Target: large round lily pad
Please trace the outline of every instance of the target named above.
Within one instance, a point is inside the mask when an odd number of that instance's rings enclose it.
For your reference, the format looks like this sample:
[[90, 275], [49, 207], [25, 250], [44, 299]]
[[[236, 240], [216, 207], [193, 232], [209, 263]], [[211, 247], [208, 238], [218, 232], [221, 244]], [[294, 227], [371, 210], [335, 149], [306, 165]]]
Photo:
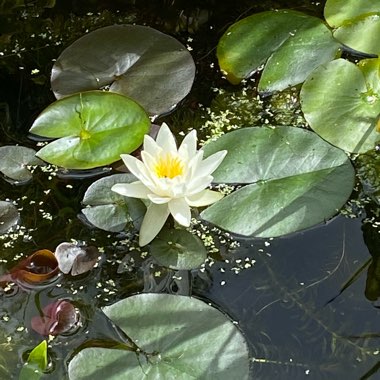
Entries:
[[334, 59], [339, 49], [340, 45], [332, 36], [331, 32], [320, 19], [298, 12], [286, 10], [258, 13], [239, 21], [231, 26], [218, 42], [217, 53], [220, 68], [227, 73], [227, 79], [233, 83], [239, 83], [242, 79], [250, 76], [258, 69], [260, 65], [265, 64], [258, 88], [260, 92], [269, 92], [283, 89], [303, 82], [312, 70], [324, 63]]
[[149, 131], [150, 121], [142, 107], [132, 100], [120, 94], [100, 91], [90, 91], [73, 95], [57, 101], [46, 108], [37, 118], [31, 127], [30, 132], [41, 136], [59, 139], [50, 143], [37, 152], [37, 156], [50, 163], [70, 169], [87, 169], [109, 164], [119, 160], [122, 153], [130, 153], [141, 145], [144, 135]]
[[102, 88], [110, 85], [110, 91], [121, 93], [132, 98], [142, 105], [150, 114], [155, 115], [167, 112], [186, 96], [190, 90], [195, 76], [195, 67], [191, 54], [179, 41], [150, 27], [135, 25], [114, 25], [98, 29], [80, 38], [62, 52], [53, 66], [51, 81], [53, 90], [57, 99], [77, 92]]
[[327, 0], [324, 12], [326, 20], [332, 27], [336, 28], [333, 36], [346, 45], [352, 48], [366, 53], [375, 54], [380, 53], [380, 46], [379, 42], [380, 30], [380, 2], [372, 0]]
[[166, 380], [188, 380], [201, 379], [214, 380], [249, 379], [249, 362], [247, 345], [243, 336], [234, 324], [224, 314], [200, 300], [191, 297], [162, 294], [140, 294], [125, 299], [103, 309], [106, 315], [132, 339], [148, 356], [143, 353], [94, 347], [81, 350], [69, 363], [69, 380], [123, 380], [127, 379]]
[[349, 152], [362, 153], [374, 148], [380, 137], [375, 127], [380, 110], [380, 80], [379, 71], [380, 59], [374, 59], [362, 60], [359, 65], [340, 59], [322, 66], [315, 70], [304, 83], [301, 90], [301, 103], [305, 118], [315, 132], [332, 144]]
[[140, 223], [146, 211], [146, 207], [140, 199], [125, 197], [111, 190], [112, 186], [118, 183], [130, 183], [138, 180], [131, 174], [116, 174], [102, 178], [93, 183], [87, 190], [82, 201], [86, 208], [82, 209], [82, 212], [91, 223], [95, 226], [106, 231], [117, 232], [122, 231], [128, 222], [133, 222], [136, 226]]
[[294, 127], [252, 127], [231, 132], [208, 144], [205, 148], [206, 157], [220, 150], [226, 149], [229, 153], [214, 174], [214, 181], [218, 183], [248, 184], [207, 208], [201, 214], [202, 218], [228, 231], [247, 236], [270, 237], [279, 236], [311, 227], [332, 217], [344, 204], [352, 191], [354, 183], [354, 170], [346, 154], [323, 140], [314, 133]]

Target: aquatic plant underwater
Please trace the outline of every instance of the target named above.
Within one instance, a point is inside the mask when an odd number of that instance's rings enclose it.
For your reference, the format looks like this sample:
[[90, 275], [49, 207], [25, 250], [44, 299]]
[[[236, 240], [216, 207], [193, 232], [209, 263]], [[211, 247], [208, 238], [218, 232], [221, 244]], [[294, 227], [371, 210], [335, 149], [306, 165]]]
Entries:
[[[380, 46], [376, 37], [380, 32], [380, 5], [366, 0], [327, 0], [324, 9], [325, 20], [294, 10], [270, 10], [241, 18], [221, 34], [216, 50], [220, 77], [231, 93], [219, 89], [220, 114], [198, 107], [203, 113], [199, 124], [196, 113], [178, 106], [191, 91], [197, 69], [190, 49], [172, 36], [144, 25], [118, 24], [104, 26], [88, 32], [65, 47], [53, 64], [49, 83], [56, 99], [39, 113], [28, 130], [36, 149], [22, 144], [3, 144], [0, 148], [0, 170], [8, 187], [20, 189], [34, 182], [39, 196], [49, 197], [56, 185], [46, 188], [40, 176], [62, 178], [67, 189], [79, 189], [74, 200], [82, 207], [79, 219], [58, 202], [56, 217], [43, 208], [44, 202], [39, 200], [38, 209], [47, 223], [67, 223], [64, 234], [56, 236], [46, 245], [28, 251], [32, 254], [16, 256], [14, 266], [5, 253], [0, 281], [3, 299], [29, 306], [13, 313], [10, 301], [1, 313], [4, 324], [15, 318], [14, 338], [7, 339], [2, 349], [12, 351], [13, 340], [26, 329], [37, 341], [18, 362], [18, 374], [1, 361], [3, 375], [34, 379], [55, 378], [59, 366], [67, 379], [240, 379], [261, 378], [260, 365], [292, 366], [267, 354], [266, 333], [247, 340], [246, 324], [242, 326], [222, 306], [209, 303], [203, 290], [214, 282], [208, 271], [219, 260], [220, 271], [234, 259], [234, 273], [255, 267], [257, 259], [266, 265], [268, 276], [282, 288], [280, 272], [265, 263], [271, 255], [263, 250], [280, 236], [306, 236], [315, 227], [333, 219], [337, 214], [347, 214], [355, 199], [377, 206], [366, 212], [371, 224], [377, 226], [379, 200], [377, 190], [380, 99]], [[328, 332], [331, 355], [340, 358], [347, 354], [371, 365], [361, 378], [368, 378], [377, 371], [379, 350], [368, 325], [348, 336], [330, 327], [331, 323], [313, 313], [300, 297], [304, 289], [298, 288], [265, 303], [258, 309], [257, 316], [270, 306], [282, 302], [298, 306], [309, 320]], [[26, 247], [33, 242], [32, 233], [21, 226], [26, 213], [18, 202], [6, 198], [0, 202], [0, 230], [5, 252], [21, 235]], [[262, 107], [264, 97], [287, 99], [289, 92], [298, 94], [304, 123], [300, 125], [293, 116], [279, 123], [258, 123], [253, 109]], [[375, 302], [380, 296], [376, 254], [357, 266], [340, 288], [338, 296], [326, 299], [326, 309], [368, 269], [366, 298]], [[334, 369], [311, 360], [294, 366], [312, 379], [334, 374]], [[253, 256], [244, 250], [244, 259], [232, 256], [239, 244], [262, 245]], [[342, 263], [343, 254], [326, 277], [311, 281], [304, 290], [329, 280]], [[355, 376], [364, 369], [354, 362], [351, 369]], [[367, 235], [370, 253], [373, 236]], [[97, 305], [88, 307], [96, 299]]]

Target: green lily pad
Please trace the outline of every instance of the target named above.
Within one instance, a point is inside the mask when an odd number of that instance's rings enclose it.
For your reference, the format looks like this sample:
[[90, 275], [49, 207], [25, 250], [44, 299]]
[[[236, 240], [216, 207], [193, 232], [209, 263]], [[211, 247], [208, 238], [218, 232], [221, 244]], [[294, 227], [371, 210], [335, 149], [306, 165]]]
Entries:
[[139, 294], [120, 301], [103, 309], [106, 315], [130, 337], [140, 347], [142, 353], [94, 347], [81, 350], [69, 363], [68, 371], [70, 380], [82, 380], [86, 379], [105, 380], [145, 379], [150, 380], [201, 379], [214, 380], [249, 379], [249, 369], [248, 349], [244, 338], [235, 325], [224, 314], [200, 300], [191, 297], [163, 294]]
[[158, 260], [160, 264], [173, 269], [180, 269], [187, 270], [199, 267], [205, 260], [207, 256], [207, 252], [205, 247], [201, 240], [198, 237], [187, 231], [182, 229], [173, 229], [169, 230], [162, 230], [150, 245], [150, 253]]
[[302, 87], [300, 96], [302, 109], [305, 117], [313, 130], [330, 143], [349, 152], [362, 153], [374, 148], [380, 137], [376, 129], [376, 123], [380, 110], [380, 90], [379, 71], [380, 59], [374, 59], [362, 60], [358, 66], [341, 58], [316, 69], [305, 82]]
[[17, 223], [20, 217], [19, 213], [17, 209], [12, 203], [4, 201], [0, 201], [0, 232], [1, 234], [6, 232], [13, 226]]
[[325, 5], [324, 12], [324, 16], [328, 24], [332, 27], [338, 27], [346, 23], [350, 23], [351, 20], [355, 18], [364, 14], [369, 14], [373, 13], [380, 12], [380, 6], [377, 1], [369, 0], [327, 0]]
[[117, 92], [131, 97], [143, 106], [151, 115], [158, 115], [169, 111], [190, 92], [195, 74], [195, 64], [189, 51], [177, 40], [150, 27], [135, 25], [113, 25], [96, 30], [83, 36], [63, 51], [53, 66], [51, 81], [52, 87], [57, 99], [78, 92], [99, 89], [105, 86], [110, 86], [110, 91]]
[[34, 134], [51, 138], [59, 138], [38, 151], [37, 156], [50, 163], [70, 169], [87, 169], [109, 164], [119, 160], [122, 153], [130, 153], [141, 145], [144, 135], [149, 131], [150, 121], [144, 110], [134, 101], [120, 94], [98, 91], [90, 91], [73, 95], [57, 101], [50, 105], [37, 117], [30, 130]]
[[380, 3], [372, 0], [327, 0], [324, 12], [326, 20], [330, 26], [337, 28], [334, 32], [334, 37], [346, 45], [356, 50], [371, 54], [376, 54], [380, 53], [380, 46], [379, 42], [380, 30]]
[[376, 15], [371, 15], [357, 19], [353, 22], [347, 25], [344, 25], [338, 28], [333, 34], [335, 38], [351, 48], [369, 54], [380, 54], [380, 48], [379, 38], [380, 34], [380, 10]]
[[44, 165], [44, 163], [35, 156], [36, 152], [32, 149], [21, 146], [2, 146], [0, 149], [0, 170], [4, 175], [10, 179], [15, 181], [25, 183], [32, 179], [32, 174], [29, 169], [33, 166], [38, 165]]
[[252, 75], [261, 65], [265, 64], [258, 88], [260, 92], [266, 92], [279, 91], [303, 82], [310, 73], [321, 64], [334, 59], [338, 52], [340, 45], [332, 36], [331, 32], [320, 19], [298, 12], [285, 10], [258, 13], [239, 21], [231, 26], [222, 37], [218, 43], [217, 52], [218, 61], [222, 70], [227, 73], [227, 78], [230, 82], [235, 84]]
[[215, 183], [249, 184], [227, 196], [206, 209], [201, 214], [202, 218], [228, 231], [246, 236], [274, 237], [305, 229], [329, 219], [344, 205], [351, 193], [354, 183], [354, 170], [346, 154], [342, 151], [332, 146], [313, 133], [306, 130], [293, 127], [253, 127], [231, 132], [208, 144], [205, 148], [205, 155], [208, 156], [217, 151], [226, 149], [228, 154], [213, 175]]
[[326, 20], [330, 26], [336, 28], [334, 35], [335, 38], [351, 48], [369, 54], [380, 54], [380, 48], [379, 40], [380, 32], [380, 2], [371, 0], [327, 0], [324, 12]]
[[82, 209], [82, 213], [85, 215], [89, 222], [98, 228], [108, 231], [115, 232], [119, 232], [123, 230], [128, 222], [133, 222], [137, 228], [145, 213], [146, 208], [142, 201], [138, 199], [126, 197], [122, 196], [111, 190], [112, 186], [117, 183], [130, 183], [137, 180], [132, 174], [116, 174], [102, 178], [93, 183], [87, 190], [84, 196], [82, 203], [88, 207]]

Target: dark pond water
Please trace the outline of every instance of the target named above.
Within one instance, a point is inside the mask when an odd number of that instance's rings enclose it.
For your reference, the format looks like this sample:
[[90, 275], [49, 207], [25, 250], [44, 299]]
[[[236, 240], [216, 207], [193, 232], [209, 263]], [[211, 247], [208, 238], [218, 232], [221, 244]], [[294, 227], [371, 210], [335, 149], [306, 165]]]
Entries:
[[[89, 273], [76, 277], [59, 277], [54, 284], [25, 292], [16, 287], [1, 292], [0, 323], [0, 379], [17, 379], [27, 352], [41, 341], [41, 337], [30, 328], [31, 319], [43, 305], [60, 298], [71, 299], [81, 311], [83, 324], [76, 329], [53, 339], [50, 343], [49, 353], [52, 365], [45, 379], [65, 379], [67, 361], [79, 345], [92, 339], [113, 339], [117, 335], [98, 309], [137, 292], [162, 292], [197, 296], [212, 303], [238, 323], [249, 344], [253, 379], [353, 379], [378, 379], [380, 363], [378, 297], [380, 293], [380, 279], [377, 268], [380, 242], [375, 204], [359, 201], [360, 185], [343, 213], [324, 224], [303, 232], [277, 239], [226, 239], [221, 235], [213, 235], [217, 245], [209, 247], [210, 257], [200, 270], [175, 272], [161, 267], [149, 257], [129, 248], [125, 234], [113, 234], [93, 228], [79, 219], [83, 195], [89, 185], [103, 173], [91, 178], [72, 178], [49, 167], [36, 170], [32, 181], [25, 185], [15, 186], [1, 179], [0, 200], [11, 200], [20, 210], [21, 218], [19, 231], [1, 236], [0, 272], [4, 273], [24, 257], [39, 249], [53, 249], [63, 241], [83, 241], [98, 246], [102, 254], [100, 264]], [[323, 2], [303, 1], [124, 1], [61, 1], [52, 8], [43, 8], [44, 2], [27, 2], [29, 6], [13, 9], [10, 2], [0, 2], [0, 103], [1, 145], [18, 144], [35, 148], [37, 142], [27, 139], [27, 132], [38, 113], [54, 100], [50, 87], [49, 78], [52, 62], [64, 48], [88, 30], [115, 23], [135, 23], [148, 25], [174, 36], [190, 48], [197, 66], [197, 76], [192, 92], [174, 112], [158, 120], [167, 122], [175, 129], [200, 128], [205, 119], [217, 121], [233, 99], [242, 99], [242, 86], [232, 87], [218, 73], [214, 47], [226, 28], [238, 19], [262, 10], [289, 8], [320, 16], [323, 10]], [[244, 85], [251, 100], [246, 123], [304, 123], [297, 102], [282, 101], [286, 108], [278, 109], [272, 98], [262, 99], [265, 107], [257, 108], [254, 82]], [[297, 100], [297, 89], [287, 92]]]

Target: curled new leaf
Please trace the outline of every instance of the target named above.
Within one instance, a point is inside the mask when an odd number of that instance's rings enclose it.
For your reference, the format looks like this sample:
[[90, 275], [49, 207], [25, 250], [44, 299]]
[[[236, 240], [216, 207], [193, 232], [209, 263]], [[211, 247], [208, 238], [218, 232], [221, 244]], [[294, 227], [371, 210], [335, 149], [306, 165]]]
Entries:
[[65, 242], [58, 245], [55, 251], [55, 256], [58, 262], [58, 267], [63, 273], [67, 274], [71, 271], [72, 276], [82, 274], [92, 269], [96, 263], [98, 259], [99, 252], [96, 247], [90, 246], [79, 246], [75, 244]]
[[19, 380], [39, 380], [43, 376], [43, 372], [47, 369], [48, 365], [47, 346], [47, 340], [43, 340], [40, 344], [33, 348], [28, 357], [26, 364], [22, 368], [19, 375]]
[[44, 249], [36, 252], [29, 256], [11, 269], [9, 273], [0, 277], [0, 283], [9, 282], [15, 282], [21, 285], [31, 286], [36, 286], [41, 283], [51, 279], [57, 276], [59, 271], [58, 263], [53, 253], [49, 250]]

